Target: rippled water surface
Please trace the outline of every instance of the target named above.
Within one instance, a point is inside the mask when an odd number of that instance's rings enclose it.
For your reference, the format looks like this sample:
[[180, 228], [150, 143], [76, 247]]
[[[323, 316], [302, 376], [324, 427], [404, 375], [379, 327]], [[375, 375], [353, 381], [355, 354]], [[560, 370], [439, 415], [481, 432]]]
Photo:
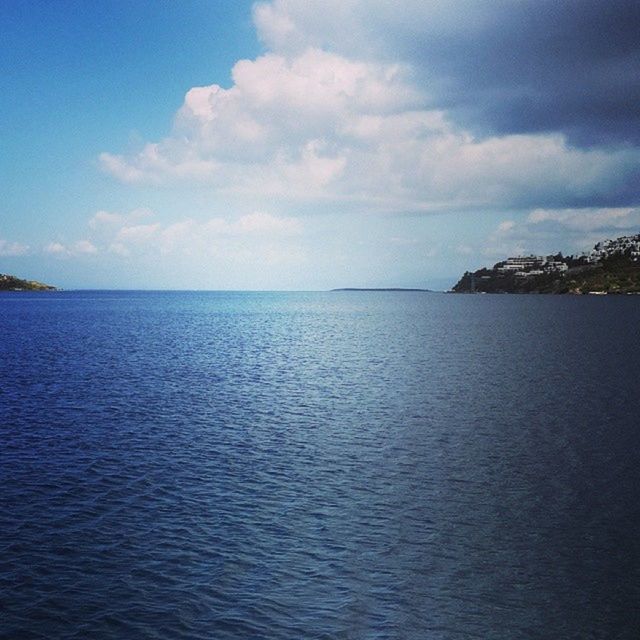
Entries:
[[62, 292], [0, 295], [0, 638], [23, 640], [34, 638], [231, 639], [388, 639], [638, 638], [640, 617], [640, 297], [459, 296], [417, 293], [340, 292], [307, 294]]

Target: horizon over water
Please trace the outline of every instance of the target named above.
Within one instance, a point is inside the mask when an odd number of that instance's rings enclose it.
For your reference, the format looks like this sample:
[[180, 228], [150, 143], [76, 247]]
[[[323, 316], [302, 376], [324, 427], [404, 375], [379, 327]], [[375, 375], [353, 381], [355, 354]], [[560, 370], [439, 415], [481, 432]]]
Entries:
[[635, 639], [640, 626], [640, 299], [636, 296], [470, 296], [409, 292], [80, 291], [0, 293], [0, 639], [333, 639]]

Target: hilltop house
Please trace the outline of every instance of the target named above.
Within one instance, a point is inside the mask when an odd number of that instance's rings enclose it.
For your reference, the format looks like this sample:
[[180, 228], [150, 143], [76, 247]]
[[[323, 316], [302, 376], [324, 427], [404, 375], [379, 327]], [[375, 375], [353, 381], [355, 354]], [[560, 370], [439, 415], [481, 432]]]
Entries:
[[565, 273], [568, 269], [567, 265], [563, 262], [555, 260], [553, 256], [542, 256], [530, 255], [528, 256], [521, 256], [509, 257], [507, 260], [496, 265], [496, 270], [504, 274], [511, 273], [518, 277], [526, 277], [545, 274], [546, 273]]
[[614, 239], [608, 239], [597, 243], [591, 251], [582, 255], [589, 262], [594, 263], [613, 256], [618, 255], [628, 254], [633, 261], [640, 261], [640, 233], [632, 236], [624, 236]]

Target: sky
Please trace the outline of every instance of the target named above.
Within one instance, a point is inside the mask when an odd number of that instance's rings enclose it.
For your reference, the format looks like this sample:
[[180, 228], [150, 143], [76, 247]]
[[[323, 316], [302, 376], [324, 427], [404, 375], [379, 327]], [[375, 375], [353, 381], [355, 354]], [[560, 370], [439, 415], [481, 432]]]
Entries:
[[259, 2], [135, 0], [75, 1], [3, 0], [0, 7], [0, 271], [67, 288], [310, 290], [340, 287], [450, 287], [462, 273], [521, 253], [580, 253], [601, 239], [640, 232], [640, 3], [620, 0], [267, 0]]

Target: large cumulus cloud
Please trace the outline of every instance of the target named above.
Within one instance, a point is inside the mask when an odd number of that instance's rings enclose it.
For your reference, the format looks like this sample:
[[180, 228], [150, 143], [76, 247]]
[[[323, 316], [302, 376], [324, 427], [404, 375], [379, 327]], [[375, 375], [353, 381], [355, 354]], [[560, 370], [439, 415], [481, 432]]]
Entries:
[[381, 0], [275, 0], [254, 6], [254, 21], [268, 52], [254, 60], [240, 60], [233, 68], [231, 88], [214, 85], [190, 88], [175, 118], [172, 131], [161, 141], [147, 143], [135, 154], [102, 153], [101, 162], [105, 170], [126, 182], [173, 183], [187, 181], [205, 183], [221, 191], [360, 204], [372, 209], [403, 211], [504, 208], [623, 206], [637, 203], [640, 192], [640, 149], [635, 145], [638, 128], [633, 93], [638, 90], [638, 49], [629, 33], [639, 13], [634, 5], [622, 3], [500, 1], [492, 3], [463, 0], [454, 2], [405, 0], [394, 4]]
[[447, 109], [461, 124], [479, 133], [507, 133], [562, 132], [576, 145], [640, 143], [640, 111], [636, 108], [640, 98], [640, 3], [630, 0], [497, 0], [407, 0], [394, 4], [383, 0], [276, 0], [255, 5], [254, 16], [262, 38], [271, 49], [291, 51], [313, 44], [358, 57], [401, 60], [412, 67], [417, 78], [429, 91], [433, 106]]

